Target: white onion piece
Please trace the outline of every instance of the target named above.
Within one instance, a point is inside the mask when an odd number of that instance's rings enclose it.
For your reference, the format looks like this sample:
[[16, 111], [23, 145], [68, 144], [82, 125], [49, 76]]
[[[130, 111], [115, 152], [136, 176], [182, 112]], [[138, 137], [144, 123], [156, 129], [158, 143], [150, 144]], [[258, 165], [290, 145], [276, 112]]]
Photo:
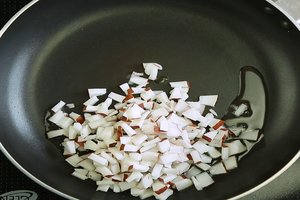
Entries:
[[212, 147], [210, 151], [208, 152], [209, 156], [213, 158], [214, 159], [218, 158], [222, 155], [220, 151], [219, 151], [215, 148]]
[[194, 121], [200, 121], [200, 119], [202, 116], [199, 111], [193, 108], [191, 108], [182, 113], [185, 117]]
[[74, 112], [71, 112], [69, 115], [69, 117], [73, 119], [74, 121], [78, 121], [76, 120], [82, 116]]
[[234, 141], [233, 141], [229, 143], [224, 143], [224, 146], [227, 146], [229, 149], [229, 156], [241, 153], [247, 150], [246, 146], [244, 146], [240, 140], [236, 140]]
[[223, 163], [222, 162], [218, 162], [220, 163], [217, 163], [212, 166], [211, 167], [209, 170], [212, 175], [223, 174], [227, 173], [226, 169]]
[[204, 154], [202, 154], [200, 155], [201, 159], [201, 162], [206, 163], [211, 163], [212, 159], [211, 157]]
[[213, 109], [211, 108], [210, 107], [209, 112], [211, 112], [214, 116], [218, 116], [217, 112]]
[[175, 183], [176, 189], [179, 191], [183, 190], [193, 185], [193, 182], [189, 179], [184, 179]]
[[189, 163], [185, 162], [180, 162], [182, 163], [178, 163], [173, 166], [177, 171], [178, 174], [183, 174], [188, 171], [191, 165]]
[[166, 93], [164, 92], [160, 92], [162, 93], [159, 93], [156, 97], [158, 101], [159, 102], [163, 103], [167, 103], [170, 102], [170, 101]]
[[155, 198], [159, 200], [165, 200], [173, 194], [173, 190], [172, 189], [168, 189], [166, 190], [162, 193], [160, 194], [154, 193]]
[[158, 70], [162, 70], [162, 66], [156, 63], [143, 63], [144, 71], [145, 69], [145, 74], [149, 75], [148, 79], [149, 78], [151, 80], [156, 80], [158, 72]]
[[96, 190], [97, 191], [107, 192], [109, 190], [110, 186], [111, 185], [99, 185]]
[[97, 112], [98, 108], [98, 106], [89, 105], [85, 107], [84, 112], [88, 112], [92, 113], [93, 112]]
[[217, 101], [218, 97], [218, 95], [206, 95], [204, 96], [200, 96], [199, 99], [200, 103], [205, 105], [214, 107]]
[[141, 161], [142, 159], [142, 154], [138, 153], [129, 153], [129, 157], [134, 160], [137, 161]]
[[100, 153], [102, 157], [108, 161], [111, 165], [115, 165], [118, 164], [117, 160], [114, 158], [109, 154], [104, 151], [100, 151], [102, 152]]
[[192, 166], [187, 172], [186, 174], [187, 178], [191, 178], [201, 173], [202, 172], [198, 167]]
[[239, 136], [243, 131], [244, 133], [245, 129], [244, 127], [230, 127], [229, 129], [231, 133], [232, 133], [236, 136]]
[[167, 184], [173, 180], [178, 176], [176, 175], [168, 174], [170, 175], [165, 175], [160, 178], [164, 181], [165, 184]]
[[157, 165], [156, 163], [153, 169], [152, 168], [152, 173], [151, 174], [153, 179], [156, 179], [160, 177], [163, 166], [163, 165], [157, 163]]
[[141, 180], [141, 186], [145, 189], [149, 188], [153, 184], [153, 180], [151, 174], [148, 174], [144, 176]]
[[193, 183], [195, 187], [198, 191], [203, 190], [203, 188], [200, 182], [193, 176], [194, 177], [191, 177]]
[[193, 148], [194, 148], [201, 154], [202, 154], [211, 150], [211, 147], [207, 145], [200, 141], [197, 142], [193, 144]]
[[145, 85], [148, 83], [148, 79], [138, 76], [136, 76], [132, 75], [129, 81], [130, 84]]
[[158, 143], [158, 148], [161, 153], [163, 153], [167, 152], [170, 148], [170, 144], [169, 140], [165, 140], [163, 141]]
[[169, 83], [172, 88], [177, 88], [175, 87], [184, 88], [189, 88], [189, 85], [187, 81], [179, 81], [175, 82], [171, 82]]
[[113, 192], [117, 193], [121, 192], [121, 189], [119, 185], [115, 184], [113, 186]]
[[187, 103], [188, 103], [190, 107], [195, 109], [199, 111], [200, 113], [201, 114], [202, 114], [205, 108], [205, 105], [201, 104], [199, 101], [195, 102], [188, 101]]
[[48, 138], [52, 138], [65, 135], [66, 134], [67, 134], [66, 130], [62, 129], [58, 129], [60, 130], [55, 130], [47, 132], [47, 136]]
[[83, 159], [82, 158], [77, 155], [79, 154], [75, 154], [65, 159], [68, 163], [74, 167], [77, 167], [79, 162], [81, 162]]
[[227, 158], [229, 159], [223, 160], [224, 167], [225, 165], [226, 170], [232, 170], [238, 167], [237, 160], [238, 159], [234, 156], [230, 156], [232, 157]]
[[82, 180], [85, 180], [89, 178], [85, 175], [84, 175], [77, 171], [75, 171], [71, 174], [74, 176]]
[[84, 101], [83, 105], [88, 106], [92, 106], [98, 102], [100, 100], [96, 97], [98, 96], [92, 96], [91, 98], [90, 96], [90, 100], [89, 98], [85, 103]]
[[64, 116], [65, 118], [65, 113], [62, 113], [64, 112], [60, 110], [58, 111], [48, 119], [49, 121], [55, 124], [57, 124]]
[[107, 90], [104, 88], [94, 88], [92, 89], [88, 89], [88, 93], [90, 98], [94, 96], [100, 96], [106, 94]]
[[142, 153], [146, 151], [150, 151], [152, 148], [156, 147], [156, 144], [151, 144], [147, 146], [145, 146], [143, 147], [138, 150]]
[[[119, 86], [123, 92], [124, 96], [113, 92], [109, 93], [104, 101], [100, 102], [97, 96], [106, 94], [106, 88], [96, 88], [88, 90], [90, 98], [84, 102], [83, 116], [73, 112], [69, 114], [62, 111], [66, 103], [61, 101], [51, 108], [48, 120], [61, 129], [47, 131], [47, 136], [51, 138], [61, 136], [66, 137], [62, 143], [64, 154], [70, 156], [64, 160], [77, 169], [71, 174], [83, 180], [90, 179], [97, 183], [97, 190], [106, 192], [110, 189], [117, 193], [130, 189], [131, 194], [143, 199], [154, 195], [158, 199], [165, 199], [173, 194], [173, 189], [182, 190], [192, 185], [201, 190], [214, 182], [210, 175], [223, 174], [238, 167], [237, 161], [247, 154], [250, 150], [263, 136], [262, 133], [258, 139], [260, 130], [246, 130], [242, 127], [233, 127], [227, 128], [225, 122], [217, 118], [217, 114], [211, 107], [215, 107], [218, 95], [208, 95], [200, 96], [198, 101], [187, 101], [190, 84], [186, 81], [179, 81], [169, 82], [172, 88], [169, 98], [165, 91], [159, 90], [153, 90], [149, 87], [151, 80], [155, 80], [162, 67], [155, 63], [143, 63], [145, 73], [132, 72], [128, 83], [124, 83]], [[240, 116], [248, 109], [246, 105], [236, 106], [233, 114]], [[132, 88], [129, 84], [136, 84]]]
[[88, 125], [84, 125], [86, 126], [83, 126], [80, 132], [80, 136], [83, 138], [87, 137], [91, 132], [91, 130]]
[[102, 176], [96, 172], [94, 171], [89, 171], [87, 175], [87, 177], [94, 181], [100, 181], [102, 178]]
[[108, 97], [117, 102], [122, 103], [125, 98], [125, 96], [117, 94], [118, 93], [111, 92], [108, 96]]
[[124, 147], [123, 151], [128, 152], [137, 152], [138, 151], [138, 147], [133, 145], [127, 144], [125, 144]]
[[162, 193], [167, 189], [166, 185], [159, 181], [155, 181], [152, 185], [152, 188], [155, 193]]
[[211, 177], [207, 172], [202, 172], [204, 173], [199, 174], [196, 176], [195, 177], [200, 184], [201, 187], [203, 188], [208, 186], [214, 183], [214, 181]]
[[67, 106], [65, 107], [69, 107], [67, 108], [71, 109], [75, 108], [75, 104], [73, 103], [69, 103], [65, 105]]
[[210, 169], [211, 167], [211, 165], [204, 163], [199, 163], [195, 165], [204, 171], [206, 171]]
[[70, 109], [75, 108], [75, 104], [73, 103], [69, 103], [65, 105]]
[[203, 161], [202, 160], [199, 153], [197, 153], [199, 152], [195, 150], [190, 153], [190, 154], [195, 164], [196, 163]]
[[108, 164], [108, 160], [99, 155], [97, 155], [93, 153], [88, 157], [88, 158], [102, 165], [107, 166]]
[[67, 141], [63, 143], [64, 149], [64, 155], [66, 155], [75, 154], [76, 152], [75, 142], [73, 141]]
[[247, 130], [249, 131], [245, 131], [240, 134], [239, 137], [241, 139], [253, 141], [256, 141], [258, 139], [259, 131], [260, 130]]
[[188, 103], [184, 102], [186, 101], [180, 100], [179, 100], [174, 108], [175, 111], [179, 113], [181, 113], [187, 110], [189, 107]]
[[106, 103], [104, 101], [103, 103], [99, 104], [97, 109], [96, 112], [97, 113], [107, 115], [109, 111], [108, 112], [108, 107]]
[[232, 113], [237, 117], [238, 117], [242, 115], [248, 108], [249, 107], [245, 104], [240, 104], [242, 105], [239, 105], [235, 111]]
[[128, 183], [126, 182], [120, 182], [119, 185], [121, 191], [125, 191], [130, 189], [136, 185], [135, 182]]
[[56, 124], [58, 126], [64, 129], [68, 129], [74, 122], [71, 118], [65, 116], [61, 118]]
[[139, 194], [140, 199], [145, 199], [150, 197], [153, 196], [153, 191], [150, 189], [146, 189], [140, 196]]
[[142, 193], [146, 190], [145, 189], [141, 189], [136, 187], [131, 188], [131, 192], [130, 190], [131, 195], [136, 197], [142, 194], [144, 194]]
[[213, 140], [216, 136], [218, 133], [218, 131], [214, 130], [216, 131], [212, 131], [205, 133], [203, 138], [209, 141]]
[[100, 181], [98, 181], [95, 183], [99, 186], [100, 185], [111, 185], [115, 183], [111, 180], [104, 179]]
[[179, 87], [175, 87], [170, 93], [170, 99], [181, 99], [182, 97], [181, 88]]
[[143, 152], [142, 154], [141, 152], [142, 160], [145, 161], [156, 162], [158, 160], [159, 154], [160, 153], [154, 152]]
[[126, 144], [130, 143], [132, 138], [128, 136], [122, 136], [124, 137], [120, 137], [120, 143], [122, 144]]
[[132, 172], [130, 176], [126, 179], [126, 182], [130, 182], [134, 181], [138, 182], [143, 176], [144, 175], [140, 172]]
[[113, 175], [113, 172], [112, 174], [111, 170], [104, 166], [98, 166], [100, 167], [96, 167], [95, 171], [100, 173], [102, 176], [106, 176]]
[[116, 148], [109, 148], [108, 150], [112, 153], [117, 160], [123, 160], [124, 158], [124, 156], [122, 152]]
[[146, 101], [150, 100], [154, 100], [155, 98], [155, 93], [150, 89], [148, 90], [147, 90], [142, 93], [140, 94], [142, 95], [140, 95], [142, 99]]
[[99, 120], [103, 120], [103, 117], [101, 115], [95, 114], [97, 115], [93, 115], [87, 116], [85, 117], [86, 121], [90, 122], [94, 122]]
[[127, 95], [128, 93], [128, 89], [130, 89], [130, 87], [128, 83], [124, 83], [119, 86], [123, 92]]
[[121, 126], [126, 133], [130, 136], [132, 136], [136, 134], [136, 131], [129, 126], [128, 124], [124, 123], [122, 123]]
[[222, 147], [222, 148], [221, 152], [222, 150], [222, 154], [221, 157], [222, 155], [222, 160], [224, 160], [228, 159], [229, 155], [229, 148], [227, 147]]
[[163, 164], [168, 164], [173, 162], [177, 160], [178, 158], [178, 154], [170, 153], [165, 153], [161, 156], [160, 157], [160, 162]]
[[96, 151], [99, 149], [99, 145], [94, 142], [95, 141], [89, 140], [84, 143], [84, 148], [89, 150]]
[[140, 94], [144, 92], [145, 90], [145, 88], [143, 87], [131, 87], [132, 91], [133, 89], [133, 94]]
[[132, 141], [132, 143], [136, 145], [137, 146], [143, 145], [142, 144], [143, 142], [147, 140], [145, 139], [149, 138], [145, 135], [143, 134], [137, 134], [133, 136], [131, 141]]
[[158, 118], [162, 116], [166, 116], [170, 114], [169, 113], [165, 108], [160, 108], [153, 110], [151, 113], [151, 114], [153, 117], [157, 117]]
[[66, 104], [64, 101], [59, 101], [55, 106], [50, 109], [54, 112], [57, 112], [63, 108]]
[[110, 166], [110, 169], [113, 174], [117, 174], [121, 172], [120, 165], [118, 164], [114, 164]]
[[95, 166], [92, 161], [88, 159], [86, 159], [82, 160], [82, 161], [78, 163], [78, 167], [79, 166], [89, 171], [94, 171], [96, 167]]
[[143, 143], [142, 146], [145, 146], [143, 147], [148, 146], [155, 144], [156, 144], [162, 140], [158, 137], [157, 137], [154, 139]]

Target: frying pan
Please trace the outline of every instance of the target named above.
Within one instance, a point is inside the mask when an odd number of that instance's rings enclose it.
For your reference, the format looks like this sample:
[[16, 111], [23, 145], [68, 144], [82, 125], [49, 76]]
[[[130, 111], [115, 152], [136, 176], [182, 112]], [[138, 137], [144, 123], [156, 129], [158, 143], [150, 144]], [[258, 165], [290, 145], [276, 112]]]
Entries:
[[300, 35], [295, 25], [285, 16], [272, 6], [261, 0], [184, 0], [69, 0], [43, 0], [32, 2], [21, 16], [6, 28], [0, 40], [0, 133], [1, 149], [12, 162], [27, 175], [50, 190], [67, 198], [90, 199], [127, 199], [132, 198], [129, 193], [95, 192], [95, 183], [79, 180], [70, 175], [72, 168], [66, 164], [57, 147], [45, 137], [44, 118], [46, 111], [60, 99], [79, 104], [87, 98], [86, 89], [94, 87], [105, 87], [109, 90], [117, 90], [118, 85], [126, 81], [126, 77], [132, 70], [141, 71], [140, 62], [158, 62], [164, 66], [164, 73], [171, 80], [189, 80], [192, 84], [190, 99], [194, 99], [201, 94], [218, 94], [220, 98], [215, 110], [220, 114], [224, 114], [231, 102], [237, 95], [239, 87], [239, 70], [246, 65], [254, 66], [262, 74], [267, 92], [267, 110], [264, 127], [265, 138], [239, 164], [239, 168], [226, 175], [216, 177], [216, 183], [202, 192], [191, 189], [176, 193], [169, 199], [221, 199], [235, 197], [273, 178], [299, 157], [300, 136], [297, 132], [300, 109], [299, 99], [300, 73]]

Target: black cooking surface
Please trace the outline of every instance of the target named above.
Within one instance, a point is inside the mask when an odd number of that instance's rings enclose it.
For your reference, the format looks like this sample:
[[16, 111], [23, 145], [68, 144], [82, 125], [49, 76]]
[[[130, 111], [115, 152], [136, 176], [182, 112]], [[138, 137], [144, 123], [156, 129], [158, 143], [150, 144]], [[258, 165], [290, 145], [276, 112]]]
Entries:
[[[38, 199], [45, 200], [62, 200], [64, 199], [42, 187], [38, 184], [34, 182], [25, 175], [20, 171], [6, 158], [2, 152], [0, 152], [0, 195], [7, 192], [18, 190], [30, 190], [36, 192], [38, 195]], [[25, 5], [31, 1], [27, 0], [0, 0], [0, 28], [2, 28], [9, 19], [18, 11]], [[0, 197], [1, 200], [3, 199]], [[37, 161], [32, 161], [35, 162]]]
[[[30, 190], [36, 192], [38, 195], [38, 199], [46, 200], [49, 199], [55, 199], [59, 200], [64, 199], [47, 190], [42, 187], [34, 182], [17, 169], [0, 151], [0, 195], [7, 192], [18, 190]], [[270, 195], [274, 200], [274, 196], [269, 194], [273, 193], [280, 188], [281, 190], [279, 194], [276, 199], [300, 199], [300, 161], [298, 160], [290, 169], [274, 181], [267, 186], [252, 194], [243, 199], [270, 199]], [[28, 0], [0, 0], [0, 27], [3, 27], [8, 20], [19, 10], [30, 1]], [[37, 163], [38, 165], [38, 161], [32, 161]]]

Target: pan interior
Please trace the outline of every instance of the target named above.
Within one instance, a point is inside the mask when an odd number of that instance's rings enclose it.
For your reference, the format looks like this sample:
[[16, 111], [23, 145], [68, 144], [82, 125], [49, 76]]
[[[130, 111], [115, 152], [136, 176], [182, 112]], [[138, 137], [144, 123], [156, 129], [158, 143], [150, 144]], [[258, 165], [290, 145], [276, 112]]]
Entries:
[[86, 3], [81, 0], [73, 0], [71, 6], [69, 1], [60, 2], [56, 1], [51, 2], [42, 1], [34, 6], [10, 27], [3, 37], [0, 46], [0, 91], [2, 96], [0, 100], [1, 142], [16, 161], [32, 174], [50, 186], [62, 192], [80, 199], [104, 199], [131, 198], [129, 193], [118, 194], [95, 192], [96, 186], [91, 182], [78, 180], [70, 175], [72, 168], [65, 162], [59, 151], [45, 136], [43, 119], [47, 110], [61, 99], [69, 103], [76, 103], [80, 111], [82, 102], [88, 98], [86, 91], [89, 88], [104, 87], [111, 91], [119, 91], [118, 86], [127, 81], [126, 77], [133, 71], [142, 71], [141, 62], [156, 62], [162, 64], [164, 69], [161, 75], [166, 75], [170, 81], [187, 80], [191, 82], [190, 99], [195, 101], [199, 95], [218, 94], [219, 99], [215, 110], [222, 116], [233, 99], [237, 96], [239, 87], [239, 70], [246, 65], [255, 66], [262, 74], [266, 84], [268, 96], [265, 130], [265, 140], [240, 162], [240, 167], [228, 175], [216, 177], [216, 183], [202, 192], [190, 189], [174, 194], [172, 198], [177, 199], [187, 198], [192, 199], [204, 198], [215, 199], [228, 198], [250, 189], [268, 178], [275, 173], [296, 154], [299, 148], [299, 135], [295, 135], [294, 126], [299, 119], [300, 108], [297, 102], [299, 79], [299, 58], [296, 54], [299, 44], [299, 33], [295, 30], [285, 31], [272, 18], [263, 12], [263, 8], [258, 1], [222, 2], [224, 1], [144, 1], [130, 0], [113, 2], [109, 1], [91, 1]]

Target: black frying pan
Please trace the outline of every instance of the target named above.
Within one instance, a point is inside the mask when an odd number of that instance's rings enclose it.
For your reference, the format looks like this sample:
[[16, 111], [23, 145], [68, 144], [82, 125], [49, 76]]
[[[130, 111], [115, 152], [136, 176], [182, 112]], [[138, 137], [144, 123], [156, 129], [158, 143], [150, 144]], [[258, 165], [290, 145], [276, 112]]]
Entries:
[[216, 177], [216, 184], [198, 193], [194, 188], [175, 193], [170, 199], [222, 199], [232, 197], [242, 193], [265, 181], [285, 166], [299, 151], [300, 136], [298, 132], [300, 105], [298, 101], [300, 80], [300, 34], [294, 25], [284, 16], [261, 0], [171, 0], [50, 0], [42, 0], [31, 7], [9, 27], [0, 40], [0, 134], [1, 148], [8, 157], [34, 179], [51, 189], [79, 199], [127, 199], [132, 198], [129, 193], [95, 192], [95, 183], [78, 180], [70, 175], [72, 168], [64, 160], [56, 146], [45, 137], [44, 118], [46, 111], [60, 99], [68, 102], [81, 103], [87, 98], [86, 89], [93, 87], [105, 87], [111, 90], [116, 90], [119, 84], [126, 81], [125, 77], [132, 71], [141, 69], [140, 62], [158, 62], [164, 66], [164, 73], [172, 80], [188, 80], [192, 83], [191, 100], [201, 94], [219, 94], [219, 101], [215, 110], [224, 114], [228, 106], [237, 95], [239, 84], [238, 75], [241, 67], [247, 65], [255, 66], [263, 75], [268, 94], [267, 111], [264, 130], [266, 139], [239, 163], [239, 168], [227, 175]]

